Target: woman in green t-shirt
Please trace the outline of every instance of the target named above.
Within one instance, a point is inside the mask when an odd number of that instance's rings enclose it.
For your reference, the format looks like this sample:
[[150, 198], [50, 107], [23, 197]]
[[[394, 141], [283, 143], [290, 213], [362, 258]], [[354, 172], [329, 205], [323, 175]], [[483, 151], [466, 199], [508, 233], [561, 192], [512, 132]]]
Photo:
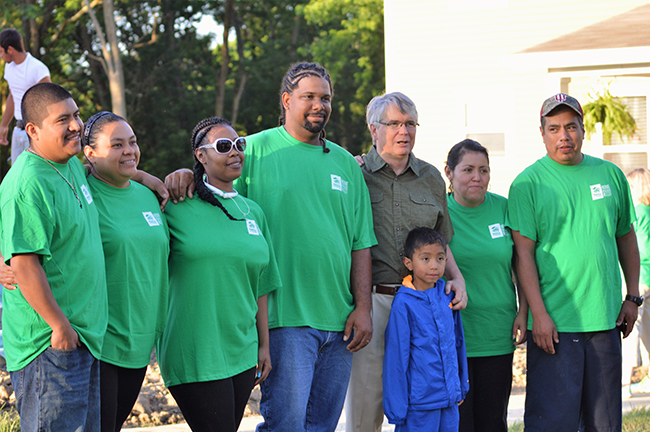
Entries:
[[[646, 298], [650, 294], [649, 290], [650, 282], [650, 171], [645, 168], [637, 168], [626, 174], [635, 205], [636, 219], [634, 223], [641, 263], [639, 285], [640, 294]], [[645, 303], [638, 309], [638, 317], [634, 325], [634, 329], [629, 338], [623, 339], [623, 397], [631, 397], [630, 385], [632, 368], [648, 363], [648, 352], [650, 348], [650, 317], [650, 313]]]
[[237, 431], [252, 387], [266, 378], [271, 368], [268, 334], [267, 294], [280, 286], [280, 280], [264, 214], [256, 203], [238, 194], [232, 182], [241, 176], [246, 139], [239, 137], [227, 121], [219, 118], [209, 118], [200, 122], [194, 129], [191, 140], [194, 159], [194, 178], [198, 198], [184, 200], [165, 209], [171, 235], [169, 305], [167, 326], [157, 347], [158, 358], [165, 383], [176, 400], [189, 426], [195, 431]]
[[147, 188], [131, 180], [137, 172], [140, 154], [135, 134], [129, 124], [121, 117], [109, 112], [100, 112], [88, 118], [81, 137], [85, 155], [91, 166], [91, 174], [88, 178], [91, 199], [95, 201], [99, 215], [100, 231], [106, 267], [109, 314], [108, 327], [104, 338], [100, 366], [101, 426], [103, 432], [119, 431], [137, 399], [155, 343], [164, 329], [167, 312], [169, 232], [155, 195]]
[[487, 149], [475, 141], [467, 139], [452, 147], [448, 155], [445, 173], [450, 182], [450, 192], [447, 198], [449, 212], [455, 234], [449, 245], [466, 282], [468, 298], [467, 308], [461, 311], [467, 352], [470, 390], [460, 408], [460, 432], [489, 431], [507, 431], [507, 409], [512, 383], [512, 364], [514, 344], [521, 344], [526, 340], [527, 302], [519, 289], [519, 311], [513, 278], [513, 264], [514, 250], [512, 238], [508, 229], [504, 227], [507, 204], [507, 199], [487, 191], [490, 178], [489, 159]]

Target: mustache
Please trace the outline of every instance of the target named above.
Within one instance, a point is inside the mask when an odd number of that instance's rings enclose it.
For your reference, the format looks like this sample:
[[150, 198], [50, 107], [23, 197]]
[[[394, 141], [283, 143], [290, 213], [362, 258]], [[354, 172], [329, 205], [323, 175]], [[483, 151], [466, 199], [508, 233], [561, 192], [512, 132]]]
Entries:
[[314, 115], [314, 114], [318, 115], [322, 115], [323, 117], [327, 117], [327, 114], [325, 110], [322, 110], [318, 112], [314, 112], [306, 113], [304, 116], [305, 119], [309, 117], [310, 115]]

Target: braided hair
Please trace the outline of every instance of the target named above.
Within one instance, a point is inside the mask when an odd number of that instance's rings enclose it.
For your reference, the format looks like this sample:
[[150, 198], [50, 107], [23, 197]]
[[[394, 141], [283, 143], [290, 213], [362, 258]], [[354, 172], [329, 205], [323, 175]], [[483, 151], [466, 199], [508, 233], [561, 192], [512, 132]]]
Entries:
[[[331, 78], [326, 69], [316, 62], [300, 62], [292, 65], [283, 78], [280, 93], [280, 107], [279, 126], [285, 125], [286, 119], [286, 110], [282, 102], [282, 95], [285, 93], [292, 94], [294, 90], [298, 87], [299, 83], [303, 78], [311, 76], [321, 78], [327, 81], [328, 85], [333, 96], [333, 87]], [[320, 131], [319, 138], [319, 142], [321, 143], [324, 153], [329, 153], [330, 149], [326, 147], [326, 133], [324, 128]]]
[[192, 133], [191, 142], [194, 159], [194, 164], [193, 168], [196, 191], [200, 199], [220, 208], [229, 219], [235, 221], [241, 221], [245, 220], [234, 218], [214, 195], [204, 184], [203, 177], [205, 173], [205, 169], [203, 165], [198, 159], [195, 152], [203, 143], [209, 132], [214, 126], [222, 125], [232, 127], [230, 122], [224, 119], [216, 117], [209, 117], [199, 122], [194, 129]]
[[106, 124], [121, 121], [127, 122], [125, 119], [111, 112], [105, 111], [100, 111], [90, 117], [86, 123], [85, 123], [81, 138], [82, 146], [89, 146], [94, 149], [96, 148], [97, 139]]

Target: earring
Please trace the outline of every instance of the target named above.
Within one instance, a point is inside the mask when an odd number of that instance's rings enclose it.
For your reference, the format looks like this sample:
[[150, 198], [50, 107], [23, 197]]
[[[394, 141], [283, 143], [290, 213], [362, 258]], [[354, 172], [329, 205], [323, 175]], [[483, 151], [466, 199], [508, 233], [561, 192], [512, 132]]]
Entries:
[[208, 178], [207, 173], [204, 173], [203, 176], [203, 178], [202, 178], [205, 183], [208, 183]]

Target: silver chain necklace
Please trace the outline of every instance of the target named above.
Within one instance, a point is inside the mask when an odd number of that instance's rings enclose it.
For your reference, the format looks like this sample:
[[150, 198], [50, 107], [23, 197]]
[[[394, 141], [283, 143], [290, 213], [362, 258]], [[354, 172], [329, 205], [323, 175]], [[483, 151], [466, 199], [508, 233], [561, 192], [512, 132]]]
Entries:
[[72, 180], [72, 184], [49, 160], [48, 160], [35, 152], [30, 148], [28, 148], [25, 150], [37, 156], [43, 160], [55, 170], [64, 180], [72, 190], [81, 208], [83, 208], [82, 203], [77, 193], [74, 180], [74, 176], [72, 172], [71, 168], [68, 164]]

